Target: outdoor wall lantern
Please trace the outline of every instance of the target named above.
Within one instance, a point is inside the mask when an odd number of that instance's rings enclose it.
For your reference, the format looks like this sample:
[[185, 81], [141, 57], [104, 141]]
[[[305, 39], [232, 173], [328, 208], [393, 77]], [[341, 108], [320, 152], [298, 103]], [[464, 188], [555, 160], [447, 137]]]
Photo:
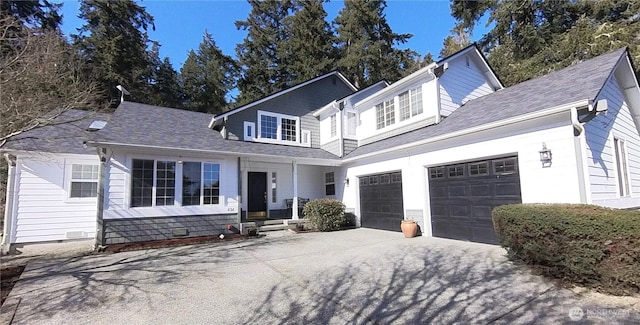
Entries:
[[542, 150], [539, 151], [540, 156], [540, 160], [542, 163], [543, 167], [549, 167], [551, 164], [552, 159], [552, 155], [551, 150], [547, 149], [546, 143], [542, 143]]
[[347, 186], [349, 186], [349, 178], [348, 177], [344, 179], [344, 184]]

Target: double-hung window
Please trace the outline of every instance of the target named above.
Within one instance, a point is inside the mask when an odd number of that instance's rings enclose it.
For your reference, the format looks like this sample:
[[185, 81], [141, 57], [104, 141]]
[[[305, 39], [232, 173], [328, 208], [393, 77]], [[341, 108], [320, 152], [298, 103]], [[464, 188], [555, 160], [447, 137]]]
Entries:
[[422, 96], [421, 87], [417, 87], [417, 88], [407, 91], [399, 95], [399, 111], [400, 121], [404, 121], [410, 118], [420, 114], [423, 112], [422, 101]]
[[258, 117], [259, 121], [258, 123], [259, 129], [258, 134], [261, 139], [267, 139], [290, 142], [299, 142], [299, 119], [298, 117], [279, 114], [261, 111], [258, 111]]
[[327, 172], [329, 173], [325, 173], [325, 195], [335, 195], [335, 182], [334, 173], [332, 172]]
[[72, 164], [69, 198], [82, 198], [97, 197], [98, 173], [98, 165]]
[[173, 161], [161, 161], [137, 159], [133, 159], [131, 174], [132, 179], [131, 192], [131, 207], [167, 206], [175, 204], [175, 193], [176, 163]]
[[[220, 198], [220, 165], [215, 163], [189, 162], [183, 162], [181, 170], [177, 168], [176, 161], [168, 161], [145, 159], [133, 159], [131, 171], [131, 198], [130, 207], [172, 206], [180, 203], [184, 206], [197, 205], [219, 204]], [[181, 185], [182, 202], [178, 202], [175, 192], [180, 190]]]
[[376, 105], [376, 123], [377, 129], [381, 129], [387, 126], [389, 126], [395, 123], [394, 98], [391, 99], [383, 102], [383, 103]]
[[220, 165], [212, 163], [190, 162], [183, 162], [182, 193], [182, 206], [219, 204], [220, 196]]

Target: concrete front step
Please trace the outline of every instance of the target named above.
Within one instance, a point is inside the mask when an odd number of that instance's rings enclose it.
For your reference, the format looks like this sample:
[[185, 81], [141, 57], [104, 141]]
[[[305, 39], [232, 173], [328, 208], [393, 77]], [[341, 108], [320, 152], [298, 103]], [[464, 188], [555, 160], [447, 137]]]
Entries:
[[259, 232], [275, 231], [282, 230], [291, 229], [295, 228], [295, 225], [288, 225], [281, 224], [277, 225], [267, 225], [258, 227]]
[[259, 232], [276, 231], [280, 230], [295, 229], [297, 224], [304, 224], [306, 220], [300, 219], [283, 219], [281, 220], [257, 220], [244, 222], [240, 224], [240, 230], [242, 234], [247, 234], [252, 227], [256, 227]]

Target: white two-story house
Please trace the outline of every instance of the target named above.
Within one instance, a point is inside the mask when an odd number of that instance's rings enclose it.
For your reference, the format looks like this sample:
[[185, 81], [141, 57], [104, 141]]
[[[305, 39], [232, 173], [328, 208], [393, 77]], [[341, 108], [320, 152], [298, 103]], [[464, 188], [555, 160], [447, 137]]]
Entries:
[[[217, 116], [123, 101], [105, 124], [85, 134], [85, 146], [95, 152], [95, 159], [82, 162], [95, 178], [96, 190], [84, 192], [83, 202], [95, 201], [95, 231], [71, 218], [61, 218], [56, 211], [32, 210], [26, 196], [30, 184], [53, 182], [46, 165], [22, 161], [39, 159], [36, 153], [48, 151], [48, 156], [64, 154], [40, 145], [27, 133], [28, 143], [16, 137], [1, 148], [11, 163], [5, 220], [5, 244], [67, 239], [79, 232], [95, 237], [98, 245], [209, 235], [238, 231], [242, 222], [253, 220], [301, 218], [300, 208], [307, 200], [329, 197], [341, 200], [360, 226], [399, 232], [401, 219], [416, 219], [424, 235], [490, 243], [498, 242], [492, 230], [491, 208], [507, 203], [586, 203], [621, 208], [640, 207], [640, 90], [625, 48], [505, 89], [479, 50], [473, 45], [447, 58], [431, 64], [392, 84], [381, 81], [359, 91], [338, 72], [331, 72]], [[58, 179], [51, 185], [68, 207], [74, 183], [73, 160], [63, 161], [57, 170], [71, 170], [70, 176]], [[37, 220], [57, 220], [47, 224]]]

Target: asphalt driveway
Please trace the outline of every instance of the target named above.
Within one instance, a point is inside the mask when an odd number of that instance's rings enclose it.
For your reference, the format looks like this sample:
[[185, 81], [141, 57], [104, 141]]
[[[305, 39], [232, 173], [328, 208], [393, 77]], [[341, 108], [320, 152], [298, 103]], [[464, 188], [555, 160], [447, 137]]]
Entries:
[[402, 234], [368, 229], [357, 229], [342, 232], [296, 234], [279, 232], [257, 239], [219, 244], [209, 244], [62, 259], [29, 264], [10, 296], [9, 304], [17, 305], [12, 324], [325, 324], [359, 324], [366, 323], [389, 324], [550, 323], [594, 323], [619, 324], [640, 323], [640, 314], [628, 310], [611, 308], [556, 287], [507, 261], [501, 247], [432, 238], [404, 239]]

